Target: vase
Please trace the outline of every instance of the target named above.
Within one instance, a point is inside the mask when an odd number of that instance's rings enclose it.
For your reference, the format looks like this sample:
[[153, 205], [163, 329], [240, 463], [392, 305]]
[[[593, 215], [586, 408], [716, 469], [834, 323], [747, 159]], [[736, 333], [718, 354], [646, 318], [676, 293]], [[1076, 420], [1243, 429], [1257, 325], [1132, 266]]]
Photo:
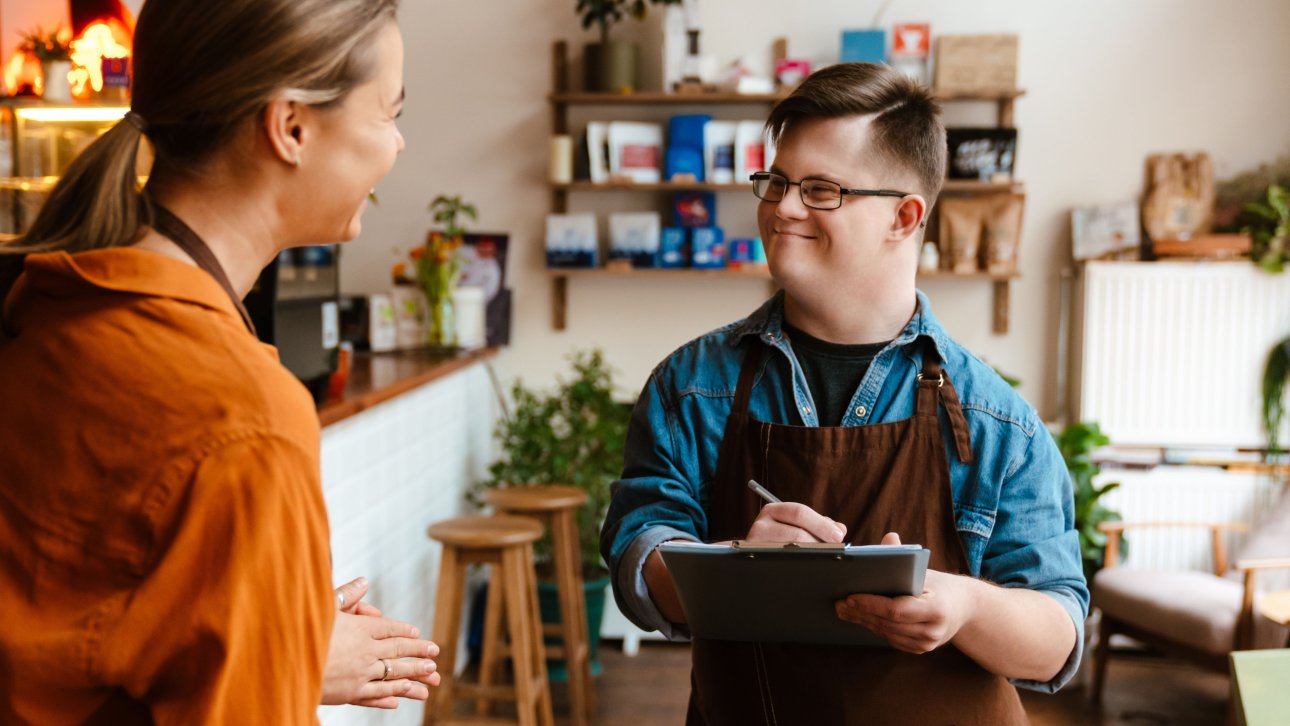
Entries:
[[451, 294], [446, 294], [438, 298], [427, 296], [427, 343], [431, 348], [440, 349], [456, 348], [457, 344], [457, 338], [455, 308]]
[[621, 41], [610, 41], [607, 45], [594, 43], [585, 45], [584, 64], [586, 89], [590, 91], [620, 93], [633, 91], [637, 85], [636, 81], [639, 49], [638, 44]]
[[42, 81], [43, 85], [42, 98], [47, 101], [54, 102], [70, 102], [72, 98], [70, 82], [68, 76], [72, 67], [70, 61], [47, 61], [42, 64]]

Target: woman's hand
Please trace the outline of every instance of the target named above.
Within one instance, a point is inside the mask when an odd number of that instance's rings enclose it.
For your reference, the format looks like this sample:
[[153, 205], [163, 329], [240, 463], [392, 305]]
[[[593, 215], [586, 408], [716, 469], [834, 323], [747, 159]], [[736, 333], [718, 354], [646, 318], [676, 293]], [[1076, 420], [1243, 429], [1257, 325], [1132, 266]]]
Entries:
[[410, 624], [383, 617], [379, 609], [361, 601], [368, 588], [365, 578], [359, 578], [336, 589], [338, 609], [324, 673], [322, 704], [327, 705], [348, 704], [387, 709], [398, 708], [400, 697], [425, 701], [429, 695], [428, 686], [438, 686], [440, 678], [434, 658], [439, 654], [438, 646], [431, 641], [419, 639], [419, 630]]

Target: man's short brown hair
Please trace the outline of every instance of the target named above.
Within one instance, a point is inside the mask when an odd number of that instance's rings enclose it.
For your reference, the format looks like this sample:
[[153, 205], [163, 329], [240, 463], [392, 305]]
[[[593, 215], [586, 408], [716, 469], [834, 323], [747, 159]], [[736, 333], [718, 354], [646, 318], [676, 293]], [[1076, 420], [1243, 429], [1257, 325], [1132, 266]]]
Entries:
[[928, 88], [889, 66], [869, 63], [841, 63], [821, 69], [812, 74], [790, 95], [773, 108], [766, 125], [770, 140], [777, 144], [796, 122], [814, 119], [830, 119], [862, 115], [872, 116], [873, 149], [891, 164], [914, 173], [921, 188], [917, 190], [931, 206], [939, 193], [945, 174], [947, 150], [945, 132], [941, 119], [941, 107]]

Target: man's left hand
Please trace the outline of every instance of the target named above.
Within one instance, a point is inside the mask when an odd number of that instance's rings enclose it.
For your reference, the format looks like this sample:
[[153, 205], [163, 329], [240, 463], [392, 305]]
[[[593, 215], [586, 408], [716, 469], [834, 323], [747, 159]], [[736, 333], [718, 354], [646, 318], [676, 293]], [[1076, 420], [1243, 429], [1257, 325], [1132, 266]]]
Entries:
[[[974, 601], [972, 589], [976, 580], [928, 569], [926, 573], [923, 594], [916, 596], [887, 597], [867, 594], [853, 594], [834, 603], [838, 618], [863, 626], [884, 639], [893, 647], [904, 652], [919, 654], [929, 652], [951, 641], [969, 619]], [[882, 538], [882, 544], [901, 544], [897, 533], [889, 533]]]

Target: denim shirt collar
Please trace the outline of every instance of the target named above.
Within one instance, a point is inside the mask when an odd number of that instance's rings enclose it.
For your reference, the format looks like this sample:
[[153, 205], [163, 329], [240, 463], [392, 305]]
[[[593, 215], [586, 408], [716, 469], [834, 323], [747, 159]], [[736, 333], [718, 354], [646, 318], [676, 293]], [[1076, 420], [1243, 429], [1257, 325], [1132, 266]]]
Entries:
[[[912, 357], [913, 349], [909, 346], [920, 337], [930, 337], [942, 359], [950, 348], [948, 336], [938, 319], [932, 313], [930, 303], [925, 294], [916, 290], [917, 303], [914, 315], [888, 347], [901, 348], [907, 357]], [[729, 341], [732, 347], [741, 344], [745, 337], [754, 336], [772, 345], [781, 340], [784, 314], [784, 291], [779, 290], [757, 310], [735, 326]]]

